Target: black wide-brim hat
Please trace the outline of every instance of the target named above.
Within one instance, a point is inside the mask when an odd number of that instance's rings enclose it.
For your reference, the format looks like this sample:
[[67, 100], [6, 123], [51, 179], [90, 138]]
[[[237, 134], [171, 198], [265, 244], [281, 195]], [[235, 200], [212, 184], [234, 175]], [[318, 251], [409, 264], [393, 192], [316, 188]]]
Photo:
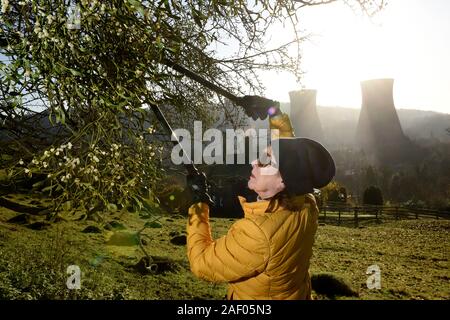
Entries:
[[[307, 138], [291, 137], [293, 138], [280, 138], [272, 141], [272, 151], [277, 162], [280, 173], [286, 188], [287, 193], [291, 195], [299, 195], [312, 193], [314, 188], [318, 189], [327, 185], [333, 178], [336, 172], [335, 163], [331, 155], [325, 147], [318, 142]], [[278, 143], [278, 149], [274, 144]]]

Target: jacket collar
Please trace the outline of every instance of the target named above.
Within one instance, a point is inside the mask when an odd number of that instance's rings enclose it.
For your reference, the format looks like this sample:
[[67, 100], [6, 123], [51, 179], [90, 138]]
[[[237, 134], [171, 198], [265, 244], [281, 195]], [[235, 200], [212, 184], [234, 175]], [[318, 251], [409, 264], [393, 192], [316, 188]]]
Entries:
[[[268, 207], [270, 203], [270, 200], [261, 200], [253, 202], [248, 202], [243, 196], [238, 196], [239, 201], [243, 209], [245, 217], [256, 216], [260, 216], [265, 214]], [[294, 198], [293, 200], [298, 208], [302, 209], [310, 203], [305, 204], [306, 197], [308, 196], [302, 195]], [[277, 204], [276, 204], [275, 212], [283, 208]]]
[[247, 201], [244, 197], [240, 196], [238, 196], [238, 198], [242, 207], [244, 212], [244, 216], [246, 217], [249, 215], [264, 215], [269, 205], [270, 201], [268, 200], [261, 200], [253, 202], [247, 202]]

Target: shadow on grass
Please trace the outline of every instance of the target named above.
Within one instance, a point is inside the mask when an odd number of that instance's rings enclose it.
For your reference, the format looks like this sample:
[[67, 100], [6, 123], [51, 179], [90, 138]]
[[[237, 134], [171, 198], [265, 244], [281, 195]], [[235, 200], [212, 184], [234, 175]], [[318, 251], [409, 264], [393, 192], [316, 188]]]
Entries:
[[313, 274], [311, 277], [312, 288], [316, 293], [316, 294], [325, 296], [328, 298], [333, 299], [339, 296], [354, 297], [358, 297], [359, 295], [357, 291], [353, 289], [347, 280], [340, 276], [332, 273], [321, 273], [317, 274]]

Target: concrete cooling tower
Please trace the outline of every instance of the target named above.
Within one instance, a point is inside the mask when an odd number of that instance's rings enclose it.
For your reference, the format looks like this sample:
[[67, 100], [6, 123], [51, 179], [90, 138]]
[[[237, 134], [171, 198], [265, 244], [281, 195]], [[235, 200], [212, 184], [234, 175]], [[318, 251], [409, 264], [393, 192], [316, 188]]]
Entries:
[[357, 146], [365, 151], [368, 156], [378, 164], [395, 164], [404, 160], [410, 145], [410, 141], [404, 134], [395, 108], [393, 96], [394, 79], [375, 79], [361, 82], [362, 98], [362, 105], [356, 133], [356, 140]]
[[289, 92], [290, 100], [290, 117], [294, 132], [296, 137], [305, 137], [310, 138], [319, 142], [324, 143], [324, 135], [317, 111], [316, 99], [317, 91], [315, 90], [305, 90], [293, 91]]

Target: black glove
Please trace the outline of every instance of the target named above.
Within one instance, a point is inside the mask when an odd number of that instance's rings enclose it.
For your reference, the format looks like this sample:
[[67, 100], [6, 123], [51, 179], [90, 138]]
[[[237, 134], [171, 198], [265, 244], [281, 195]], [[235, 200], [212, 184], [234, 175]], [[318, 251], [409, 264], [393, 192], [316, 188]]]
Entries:
[[246, 114], [254, 120], [267, 118], [268, 115], [273, 116], [277, 115], [281, 113], [280, 108], [280, 102], [272, 100], [259, 96], [245, 96], [240, 98], [237, 104], [243, 107]]
[[210, 190], [210, 187], [207, 181], [205, 174], [201, 172], [197, 173], [192, 173], [187, 176], [187, 185], [191, 192], [192, 196], [192, 202], [195, 203], [201, 202], [209, 204], [211, 207], [214, 203], [209, 194]]

